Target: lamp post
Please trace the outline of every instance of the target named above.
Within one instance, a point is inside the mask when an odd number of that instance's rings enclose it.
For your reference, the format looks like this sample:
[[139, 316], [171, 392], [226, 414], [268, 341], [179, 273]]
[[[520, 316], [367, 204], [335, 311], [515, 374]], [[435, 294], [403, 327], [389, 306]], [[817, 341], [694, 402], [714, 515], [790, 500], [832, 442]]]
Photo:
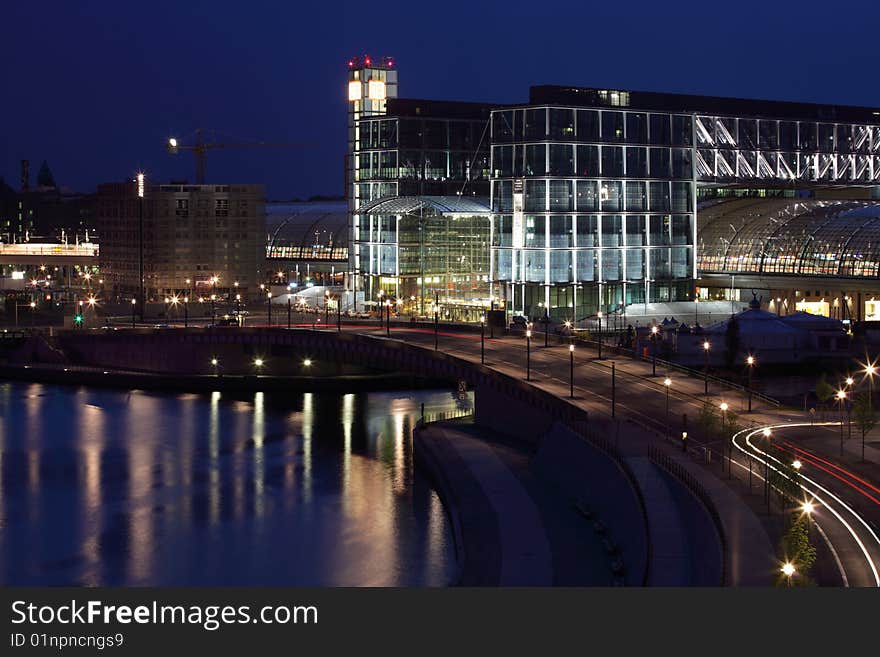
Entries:
[[210, 297], [211, 305], [211, 326], [213, 327], [216, 322], [216, 294], [212, 294]]
[[722, 413], [722, 435], [723, 445], [728, 453], [728, 476], [731, 477], [731, 461], [732, 457], [726, 434], [726, 413], [729, 407], [726, 402], [722, 402], [719, 406]]
[[670, 388], [672, 383], [671, 379], [667, 376], [664, 380], [664, 384], [666, 391], [666, 432], [668, 437], [670, 419], [669, 418], [669, 410]]
[[575, 348], [574, 344], [569, 344], [570, 362], [570, 398], [574, 400], [574, 352]]
[[746, 358], [746, 362], [748, 369], [748, 381], [747, 385], [748, 399], [748, 412], [752, 412], [752, 374], [755, 363], [756, 362], [754, 356], [750, 355]]
[[598, 359], [602, 361], [602, 341], [603, 343], [602, 334], [602, 312], [598, 311], [597, 315], [598, 321], [598, 332], [597, 336], [598, 348]]
[[874, 364], [869, 362], [866, 366], [864, 372], [868, 376], [869, 380], [869, 408], [873, 410], [873, 395], [874, 381], [873, 377], [877, 370]]
[[611, 366], [612, 391], [611, 400], [611, 414], [612, 418], [616, 418], [616, 370], [615, 363], [616, 362], [612, 361]]
[[263, 359], [258, 357], [253, 362], [256, 373], [259, 374], [264, 364], [264, 360]]
[[270, 290], [267, 295], [267, 303], [268, 325], [271, 329], [272, 323], [272, 304], [271, 300], [272, 298], [272, 294]]
[[136, 310], [137, 300], [134, 298], [131, 299], [132, 315], [132, 328], [135, 328], [136, 316]]
[[214, 375], [218, 377], [219, 370], [218, 365], [219, 367], [219, 362], [217, 358], [213, 357], [210, 362], [214, 371]]
[[341, 333], [341, 310], [342, 298], [341, 294], [336, 297], [337, 315], [337, 331]]
[[527, 373], [526, 380], [530, 382], [530, 348], [532, 333], [531, 329], [526, 329], [527, 349], [527, 354], [526, 365]]
[[435, 293], [434, 312], [434, 346], [435, 352], [438, 348], [439, 332], [439, 318], [438, 314], [439, 308], [439, 293]]
[[658, 327], [655, 325], [651, 327], [652, 353], [652, 376], [656, 376], [656, 340], [658, 332]]
[[386, 337], [390, 337], [390, 327], [391, 305], [391, 301], [387, 298], [385, 301], [386, 325]]
[[545, 342], [545, 348], [549, 346], [549, 325], [550, 321], [549, 312], [549, 307], [545, 306], [544, 326]]
[[481, 364], [485, 364], [485, 316], [481, 316], [480, 320], [481, 334]]
[[[771, 490], [770, 483], [770, 476], [769, 457], [765, 459], [765, 475], [764, 479], [765, 497], [767, 505], [767, 513], [770, 514], [770, 494]], [[770, 440], [772, 432], [769, 427], [765, 427], [762, 431], [764, 439], [764, 450], [769, 452], [770, 444]]]
[[145, 309], [144, 262], [144, 220], [145, 188], [145, 173], [139, 172], [136, 177], [139, 214], [139, 220], [138, 229], [139, 233], [138, 290], [138, 295], [140, 298], [140, 307], [141, 321], [143, 321]]
[[836, 398], [839, 404], [839, 414], [840, 436], [840, 456], [842, 457], [844, 453], [844, 442], [843, 419], [843, 411], [846, 398], [846, 391], [841, 389], [837, 391]]
[[704, 379], [704, 394], [708, 395], [708, 381], [709, 359], [709, 352], [711, 345], [708, 340], [704, 340], [703, 345], [705, 356]]
[[183, 297], [184, 313], [184, 322], [185, 328], [188, 328], [188, 305], [189, 299], [188, 295]]
[[[35, 316], [36, 302], [32, 301], [28, 304], [31, 310], [31, 326], [33, 329], [35, 321]], [[91, 304], [91, 300], [90, 298], [90, 302]]]

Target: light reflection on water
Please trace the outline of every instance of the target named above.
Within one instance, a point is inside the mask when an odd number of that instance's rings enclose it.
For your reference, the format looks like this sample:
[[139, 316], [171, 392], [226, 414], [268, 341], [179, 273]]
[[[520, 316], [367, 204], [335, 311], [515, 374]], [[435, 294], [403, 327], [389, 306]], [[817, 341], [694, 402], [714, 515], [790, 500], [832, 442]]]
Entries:
[[235, 399], [217, 392], [203, 396], [79, 389], [28, 384], [0, 384], [0, 585], [445, 585], [455, 566], [447, 519], [436, 494], [413, 468], [411, 433], [423, 402], [428, 413], [454, 410], [458, 403], [449, 392], [431, 391], [334, 395], [292, 394], [287, 398], [261, 393]]

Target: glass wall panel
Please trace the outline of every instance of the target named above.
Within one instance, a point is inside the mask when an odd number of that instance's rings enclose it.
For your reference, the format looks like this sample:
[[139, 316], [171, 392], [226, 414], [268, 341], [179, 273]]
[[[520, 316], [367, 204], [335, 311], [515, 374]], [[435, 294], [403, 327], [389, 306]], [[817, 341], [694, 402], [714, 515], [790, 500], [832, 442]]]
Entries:
[[669, 184], [665, 182], [649, 182], [649, 209], [653, 211], [668, 211], [670, 208]]
[[676, 148], [672, 150], [672, 178], [682, 178], [691, 179], [693, 176], [691, 153], [691, 149], [682, 149]]
[[573, 202], [572, 187], [573, 181], [567, 180], [550, 180], [550, 211], [555, 212], [573, 211]]
[[661, 246], [670, 244], [670, 235], [671, 219], [669, 215], [651, 215], [649, 218], [649, 238], [651, 246]]
[[599, 195], [597, 189], [598, 183], [595, 181], [586, 181], [580, 180], [576, 182], [576, 209], [579, 211], [599, 211]]
[[514, 279], [512, 268], [512, 250], [506, 249], [494, 250], [495, 256], [494, 269], [496, 279], [506, 281]]
[[542, 248], [546, 246], [546, 216], [535, 216], [529, 215], [525, 217], [524, 226], [525, 233], [524, 240], [524, 246], [528, 248]]
[[760, 148], [765, 149], [777, 149], [779, 144], [778, 137], [778, 122], [773, 120], [759, 120], [759, 131], [758, 135]]
[[600, 176], [599, 155], [599, 147], [594, 145], [578, 145], [576, 153], [577, 157], [577, 176], [596, 177]]
[[739, 130], [738, 141], [739, 147], [743, 149], [758, 149], [758, 134], [757, 121], [753, 119], [740, 119], [738, 122], [738, 132]]
[[492, 118], [492, 141], [495, 143], [501, 143], [513, 141], [513, 111], [498, 111], [493, 113]]
[[578, 250], [576, 255], [577, 261], [577, 281], [594, 281], [598, 280], [598, 258], [596, 250]]
[[546, 175], [546, 144], [534, 144], [526, 146], [525, 155], [525, 176], [542, 176]]
[[546, 109], [543, 108], [539, 109], [525, 109], [524, 140], [544, 140], [546, 137]]
[[618, 211], [623, 209], [622, 200], [622, 183], [619, 181], [604, 181], [601, 183], [600, 196], [600, 206], [602, 211]]
[[512, 246], [512, 215], [496, 215], [494, 219], [493, 246], [504, 246], [508, 247]]
[[577, 139], [582, 142], [599, 141], [599, 112], [594, 110], [577, 110]]
[[573, 216], [552, 216], [550, 219], [550, 242], [549, 246], [552, 248], [568, 248], [574, 246]]
[[496, 212], [510, 212], [513, 210], [512, 195], [512, 181], [493, 181], [493, 187], [492, 210]]
[[678, 146], [691, 146], [693, 141], [693, 133], [692, 118], [689, 116], [673, 115], [672, 120], [672, 144]]
[[650, 148], [650, 176], [653, 178], [671, 178], [670, 149], [666, 148]]
[[686, 182], [672, 182], [672, 210], [676, 212], [686, 212], [691, 210], [691, 204], [692, 200], [691, 187], [692, 183]]
[[656, 280], [667, 279], [671, 278], [671, 269], [670, 265], [671, 253], [669, 248], [655, 248], [649, 250], [650, 256], [650, 269], [651, 277]]
[[622, 265], [622, 251], [618, 249], [606, 249], [601, 252], [602, 266], [602, 279], [605, 281], [617, 281], [622, 280], [623, 276]]
[[492, 146], [492, 153], [494, 173], [494, 177], [509, 177], [513, 176], [513, 146], [508, 145], [504, 146]]
[[551, 139], [571, 140], [575, 138], [575, 127], [574, 110], [568, 109], [550, 108], [549, 113], [549, 118], [550, 128], [549, 135]]
[[602, 156], [602, 177], [619, 177], [623, 176], [623, 148], [619, 146], [603, 146], [601, 150]]
[[590, 247], [599, 246], [599, 223], [597, 215], [578, 215], [576, 219], [576, 243], [577, 247]]
[[547, 252], [542, 250], [524, 250], [522, 254], [525, 266], [525, 281], [532, 282], [544, 283], [546, 275], [546, 258]]
[[563, 283], [572, 281], [572, 265], [571, 267], [572, 253], [568, 250], [550, 250], [550, 283]]
[[607, 215], [601, 217], [601, 245], [604, 247], [614, 247], [621, 246], [623, 242], [623, 217], [620, 215]]
[[657, 145], [667, 145], [671, 143], [670, 115], [666, 114], [650, 114], [650, 143]]
[[574, 146], [567, 144], [550, 144], [550, 166], [549, 173], [553, 176], [569, 176], [575, 174], [574, 163]]
[[542, 180], [526, 180], [524, 188], [524, 209], [527, 211], [545, 211], [547, 208], [546, 193], [546, 181]]
[[632, 178], [644, 178], [648, 176], [648, 164], [647, 149], [643, 147], [626, 147], [626, 176]]
[[626, 139], [627, 143], [638, 144], [646, 144], [648, 141], [648, 125], [647, 114], [630, 112], [626, 114]]
[[647, 234], [647, 218], [643, 215], [629, 215], [625, 217], [625, 246], [642, 246], [646, 244]]
[[626, 249], [625, 254], [626, 267], [625, 274], [626, 281], [636, 281], [644, 279], [644, 250], [640, 249]]
[[626, 195], [626, 204], [625, 208], [627, 212], [636, 211], [642, 211], [647, 209], [647, 204], [646, 183], [643, 181], [628, 181], [625, 183]]
[[610, 111], [602, 111], [602, 141], [624, 141], [624, 120], [622, 112]]
[[672, 219], [672, 244], [680, 245], [691, 244], [693, 239], [692, 226], [692, 220], [691, 215], [675, 215]]
[[797, 147], [797, 123], [790, 121], [779, 121], [779, 148], [794, 151]]

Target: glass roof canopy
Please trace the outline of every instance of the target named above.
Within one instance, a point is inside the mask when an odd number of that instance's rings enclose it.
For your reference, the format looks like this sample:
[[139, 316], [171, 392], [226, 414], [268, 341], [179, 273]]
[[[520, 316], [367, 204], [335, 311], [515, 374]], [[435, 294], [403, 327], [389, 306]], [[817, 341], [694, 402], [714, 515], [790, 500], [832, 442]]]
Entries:
[[880, 202], [852, 201], [777, 199], [770, 200], [749, 198], [714, 205], [698, 213], [698, 269], [703, 274], [754, 274], [872, 278], [880, 276]]

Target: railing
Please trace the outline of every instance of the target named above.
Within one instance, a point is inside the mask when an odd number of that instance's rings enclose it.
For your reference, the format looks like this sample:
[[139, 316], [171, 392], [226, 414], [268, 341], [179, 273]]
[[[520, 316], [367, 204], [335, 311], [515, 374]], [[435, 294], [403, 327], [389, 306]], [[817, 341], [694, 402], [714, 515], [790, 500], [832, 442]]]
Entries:
[[323, 261], [340, 262], [347, 261], [348, 257], [348, 247], [313, 246], [288, 246], [276, 245], [274, 246], [267, 246], [266, 253], [266, 257], [270, 259], [300, 260]]
[[712, 521], [718, 535], [722, 555], [721, 562], [721, 585], [725, 584], [727, 576], [727, 569], [728, 547], [726, 535], [721, 519], [716, 506], [703, 485], [683, 466], [652, 445], [649, 449], [649, 457], [652, 462], [663, 469], [681, 483], [696, 497], [706, 510]]
[[[724, 378], [709, 374], [707, 375], [704, 371], [685, 366], [674, 362], [659, 358], [654, 359], [650, 356], [645, 356], [632, 349], [602, 343], [602, 349], [607, 352], [629, 357], [644, 362], [651, 362], [656, 359], [656, 364], [665, 369], [670, 369], [684, 373], [694, 378], [706, 379], [718, 385], [745, 393], [750, 392], [747, 387]], [[754, 399], [758, 399], [777, 408], [782, 405], [779, 400], [752, 389], [751, 394]], [[598, 341], [581, 338], [574, 336], [577, 341], [598, 348]]]
[[417, 427], [421, 428], [430, 423], [439, 422], [473, 416], [474, 412], [473, 407], [466, 409], [457, 409], [449, 411], [442, 411], [425, 413], [423, 409], [417, 423]]

